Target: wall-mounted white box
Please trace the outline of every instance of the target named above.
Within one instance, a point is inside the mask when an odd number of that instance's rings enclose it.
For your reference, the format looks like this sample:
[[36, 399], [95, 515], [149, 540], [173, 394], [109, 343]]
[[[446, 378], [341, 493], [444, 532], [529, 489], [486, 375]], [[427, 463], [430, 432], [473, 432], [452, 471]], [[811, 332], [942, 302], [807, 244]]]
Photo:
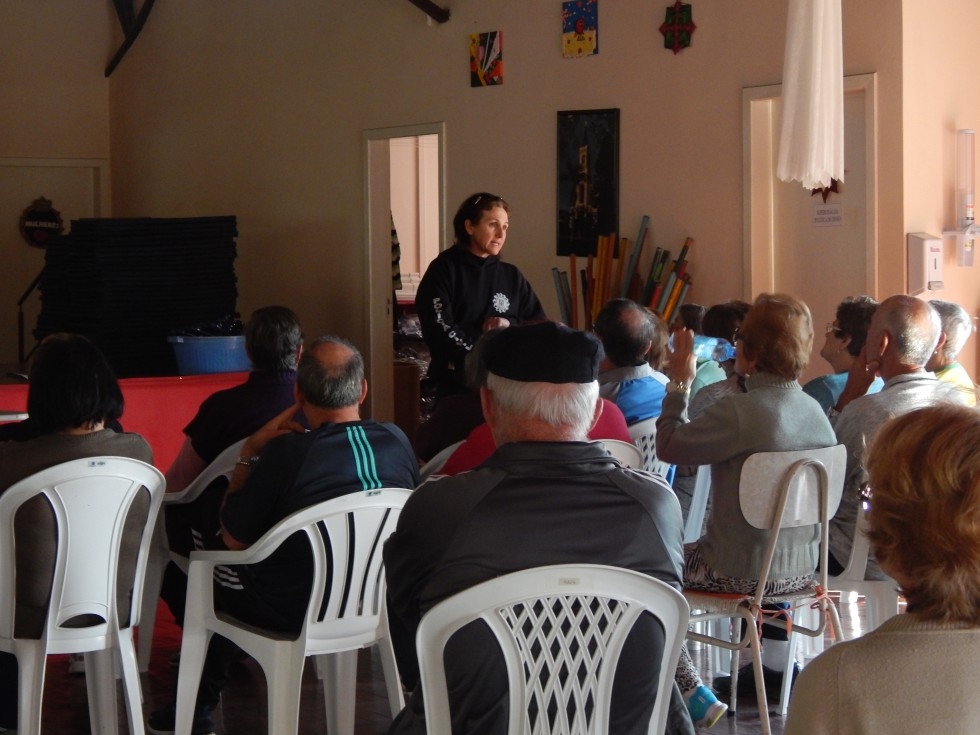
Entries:
[[907, 238], [908, 266], [908, 295], [916, 295], [927, 290], [940, 290], [944, 288], [943, 279], [943, 248], [942, 237], [921, 232], [919, 233], [908, 233]]

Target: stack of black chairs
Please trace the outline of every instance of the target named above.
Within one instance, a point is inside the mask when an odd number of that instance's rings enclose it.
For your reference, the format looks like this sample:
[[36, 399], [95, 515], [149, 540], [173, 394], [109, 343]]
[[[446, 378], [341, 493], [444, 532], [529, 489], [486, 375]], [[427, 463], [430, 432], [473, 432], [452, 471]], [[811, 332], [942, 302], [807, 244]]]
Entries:
[[190, 325], [222, 318], [236, 311], [237, 290], [235, 272], [237, 225], [234, 217], [86, 219], [72, 221], [70, 234], [49, 244], [40, 283], [41, 309], [34, 335], [39, 340], [51, 333], [65, 331], [87, 335], [104, 351], [119, 377], [177, 375], [177, 366], [167, 336]]

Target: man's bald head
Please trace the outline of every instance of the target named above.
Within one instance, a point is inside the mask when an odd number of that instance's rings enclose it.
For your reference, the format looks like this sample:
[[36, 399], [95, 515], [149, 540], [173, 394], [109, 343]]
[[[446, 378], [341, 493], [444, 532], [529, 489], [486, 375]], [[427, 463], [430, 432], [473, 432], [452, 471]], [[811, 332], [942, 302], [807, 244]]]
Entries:
[[297, 375], [297, 387], [300, 394], [307, 403], [318, 408], [335, 409], [358, 406], [362, 398], [364, 379], [364, 365], [362, 357], [356, 347], [346, 340], [333, 336], [323, 336], [316, 339], [304, 352], [300, 360]]

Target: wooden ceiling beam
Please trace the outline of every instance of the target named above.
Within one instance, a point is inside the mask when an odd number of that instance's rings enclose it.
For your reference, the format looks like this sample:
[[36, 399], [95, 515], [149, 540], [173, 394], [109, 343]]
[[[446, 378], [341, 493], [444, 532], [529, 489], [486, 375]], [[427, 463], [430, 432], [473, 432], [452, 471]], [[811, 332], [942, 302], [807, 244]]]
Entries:
[[446, 23], [450, 18], [450, 11], [437, 5], [431, 0], [408, 0], [414, 5], [421, 10], [438, 23]]
[[138, 14], [134, 13], [133, 0], [113, 0], [114, 5], [125, 37], [122, 44], [110, 61], [104, 72], [105, 77], [109, 77], [139, 35], [152, 9], [155, 0], [145, 0]]

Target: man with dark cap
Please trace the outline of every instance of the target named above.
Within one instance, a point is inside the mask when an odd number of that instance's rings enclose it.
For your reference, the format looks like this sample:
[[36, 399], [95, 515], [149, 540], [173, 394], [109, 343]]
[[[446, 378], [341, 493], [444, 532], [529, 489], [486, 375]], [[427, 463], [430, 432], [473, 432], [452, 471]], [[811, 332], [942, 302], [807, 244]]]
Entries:
[[[396, 530], [384, 547], [391, 629], [402, 680], [413, 695], [392, 726], [391, 733], [426, 732], [414, 635], [423, 614], [442, 600], [482, 582], [515, 571], [549, 564], [584, 563], [611, 565], [642, 572], [681, 589], [682, 522], [679, 504], [670, 489], [658, 476], [625, 468], [609, 456], [601, 444], [584, 441], [597, 410], [597, 372], [603, 349], [595, 336], [549, 322], [506, 329], [486, 346], [487, 384], [480, 390], [484, 413], [499, 449], [477, 469], [458, 476], [433, 480], [420, 486], [406, 504]], [[489, 629], [470, 626], [459, 633], [465, 658], [446, 660], [454, 730], [466, 731], [479, 721], [481, 733], [505, 733], [507, 720], [506, 673]], [[651, 617], [631, 633], [617, 671], [609, 731], [620, 734], [645, 733], [656, 694], [657, 663], [649, 648], [662, 645], [662, 629]], [[673, 700], [670, 732], [694, 732], [678, 693]]]

